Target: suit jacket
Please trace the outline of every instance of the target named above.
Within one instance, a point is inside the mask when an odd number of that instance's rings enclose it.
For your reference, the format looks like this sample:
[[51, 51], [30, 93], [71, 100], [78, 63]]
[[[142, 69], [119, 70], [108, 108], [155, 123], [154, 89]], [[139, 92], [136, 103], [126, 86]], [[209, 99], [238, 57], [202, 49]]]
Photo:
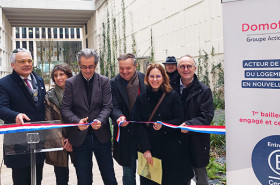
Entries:
[[[111, 134], [108, 119], [112, 109], [112, 98], [110, 84], [108, 78], [99, 74], [94, 73], [93, 79], [94, 78], [92, 82], [93, 84], [92, 96], [90, 106], [88, 102], [82, 75], [81, 73], [66, 80], [66, 85], [65, 89], [61, 108], [61, 112], [63, 119], [66, 123], [78, 123], [83, 118], [88, 117], [88, 122], [90, 122], [97, 118], [102, 124], [99, 130], [94, 130], [94, 133], [100, 142], [104, 143], [108, 142], [111, 138]], [[88, 131], [88, 129], [81, 131], [77, 127], [69, 128], [69, 141], [72, 145], [76, 147], [81, 145], [84, 141]]]
[[[118, 128], [116, 121], [119, 117], [123, 115], [125, 116], [127, 120], [131, 120], [131, 118], [129, 114], [129, 102], [128, 95], [126, 89], [126, 85], [121, 78], [119, 74], [116, 76], [110, 81], [111, 85], [112, 94], [113, 102], [113, 110], [111, 116], [114, 126], [114, 131], [113, 152], [113, 156], [116, 161], [121, 165], [126, 166], [130, 166], [131, 160], [127, 160], [131, 158], [131, 150], [134, 144], [135, 145], [136, 145], [135, 140], [135, 135], [134, 131], [133, 126], [132, 124], [129, 124], [125, 127], [121, 127], [120, 129], [121, 135], [119, 143], [118, 141], [117, 143], [116, 139]], [[145, 92], [146, 86], [144, 83], [144, 79], [145, 75], [143, 73], [137, 72], [137, 73], [139, 80], [140, 93]]]
[[[9, 75], [0, 79], [0, 119], [4, 120], [5, 124], [14, 123], [16, 116], [20, 113], [24, 113], [30, 118], [32, 122], [39, 121], [45, 121], [45, 113], [44, 98], [46, 93], [43, 79], [37, 75], [33, 72], [32, 72], [37, 81], [38, 89], [38, 107], [35, 103], [31, 95], [28, 91], [23, 81], [19, 75], [14, 71]], [[25, 167], [30, 166], [30, 154], [26, 154], [22, 155], [14, 155], [4, 156], [5, 164], [9, 167]], [[37, 164], [42, 164], [44, 160], [44, 154], [37, 154], [36, 156], [37, 160]]]

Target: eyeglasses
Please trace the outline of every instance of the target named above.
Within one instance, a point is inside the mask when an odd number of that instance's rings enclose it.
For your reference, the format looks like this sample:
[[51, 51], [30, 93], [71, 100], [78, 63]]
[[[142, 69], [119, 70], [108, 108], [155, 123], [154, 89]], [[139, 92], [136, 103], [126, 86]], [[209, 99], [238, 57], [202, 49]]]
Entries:
[[155, 79], [154, 78], [158, 79], [162, 77], [162, 75], [149, 75], [150, 80], [151, 79]]
[[88, 66], [82, 65], [81, 64], [80, 69], [85, 70], [88, 68], [89, 69], [93, 69], [97, 66], [92, 65]]
[[187, 68], [189, 70], [190, 70], [195, 66], [189, 65], [181, 65], [178, 67], [182, 70], [185, 70]]
[[23, 65], [24, 64], [26, 63], [31, 64], [33, 63], [33, 60], [29, 59], [23, 59], [15, 61], [18, 62], [18, 63]]
[[26, 50], [25, 48], [18, 48], [12, 51], [14, 52], [11, 53], [17, 53], [21, 51]]

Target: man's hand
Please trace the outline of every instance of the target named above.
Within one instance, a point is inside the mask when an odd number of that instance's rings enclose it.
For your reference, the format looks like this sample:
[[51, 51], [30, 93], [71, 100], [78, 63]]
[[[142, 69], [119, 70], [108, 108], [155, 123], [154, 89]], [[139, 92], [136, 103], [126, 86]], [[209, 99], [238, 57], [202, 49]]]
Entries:
[[[189, 130], [185, 130], [181, 129], [182, 134], [183, 133], [187, 133], [188, 131]], [[188, 126], [184, 123], [183, 123], [179, 126]]]
[[[90, 125], [80, 125], [78, 126], [79, 130], [83, 131], [87, 129], [89, 126]], [[78, 122], [81, 123], [87, 123], [88, 117], [82, 119]]]
[[147, 150], [147, 151], [143, 153], [144, 158], [147, 160], [148, 164], [153, 165], [153, 161], [151, 152], [149, 151], [151, 150]]
[[126, 121], [126, 117], [125, 116], [121, 116], [116, 120], [118, 124], [118, 126], [120, 122], [123, 121], [123, 124], [122, 122], [121, 127], [124, 127], [128, 125], [129, 123], [130, 122]]
[[91, 125], [91, 127], [95, 130], [96, 130], [100, 129], [101, 125], [101, 122], [99, 120], [95, 119], [92, 121], [94, 121]]
[[156, 123], [153, 123], [153, 128], [156, 130], [160, 130], [162, 128], [162, 124], [158, 123], [154, 122]]
[[16, 117], [15, 121], [17, 125], [18, 124], [23, 125], [24, 124], [24, 120], [22, 119], [28, 120], [26, 121], [30, 121], [30, 119], [26, 114], [20, 113], [16, 116]]
[[72, 152], [72, 146], [70, 142], [69, 143], [68, 139], [64, 139], [64, 145], [63, 149], [64, 149], [69, 152]]

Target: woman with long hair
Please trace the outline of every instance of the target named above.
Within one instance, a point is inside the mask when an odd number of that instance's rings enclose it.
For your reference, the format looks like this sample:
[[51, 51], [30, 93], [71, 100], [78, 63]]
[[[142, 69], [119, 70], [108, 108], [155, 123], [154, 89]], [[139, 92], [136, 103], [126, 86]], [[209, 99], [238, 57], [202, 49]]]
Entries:
[[[160, 123], [140, 124], [141, 123], [135, 125], [141, 153], [143, 152], [144, 157], [150, 165], [153, 165], [153, 156], [162, 160], [162, 185], [181, 185], [186, 184], [193, 176], [192, 168], [187, 154], [184, 150], [180, 140], [181, 133], [180, 129], [174, 129], [164, 126]], [[160, 121], [175, 125], [180, 125], [184, 120], [183, 107], [179, 97], [178, 93], [173, 90], [172, 89], [169, 83], [169, 78], [164, 69], [160, 64], [152, 64], [148, 67], [144, 82], [148, 86], [146, 91], [138, 96], [133, 111], [133, 120], [138, 121]], [[158, 184], [142, 176], [140, 178], [141, 185], [154, 185]], [[162, 96], [164, 97], [152, 117], [151, 115]]]

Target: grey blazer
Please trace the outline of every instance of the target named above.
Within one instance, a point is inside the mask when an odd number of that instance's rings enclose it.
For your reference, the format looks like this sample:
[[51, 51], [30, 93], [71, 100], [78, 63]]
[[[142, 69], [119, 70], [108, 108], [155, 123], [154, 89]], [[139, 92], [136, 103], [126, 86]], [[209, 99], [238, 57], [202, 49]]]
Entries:
[[[88, 122], [90, 122], [96, 119], [100, 120], [102, 124], [101, 128], [97, 130], [94, 130], [94, 133], [100, 142], [105, 143], [111, 139], [111, 134], [108, 119], [112, 109], [112, 99], [110, 83], [108, 78], [99, 74], [95, 73], [93, 81], [93, 88], [91, 102], [89, 106], [86, 93], [82, 75], [81, 73], [68, 79], [67, 78], [64, 94], [61, 108], [61, 112], [63, 119], [66, 123], [78, 123], [82, 118], [89, 117]], [[72, 145], [76, 147], [81, 145], [84, 141], [88, 131], [88, 129], [81, 131], [76, 127], [70, 127], [69, 132], [69, 140]]]

